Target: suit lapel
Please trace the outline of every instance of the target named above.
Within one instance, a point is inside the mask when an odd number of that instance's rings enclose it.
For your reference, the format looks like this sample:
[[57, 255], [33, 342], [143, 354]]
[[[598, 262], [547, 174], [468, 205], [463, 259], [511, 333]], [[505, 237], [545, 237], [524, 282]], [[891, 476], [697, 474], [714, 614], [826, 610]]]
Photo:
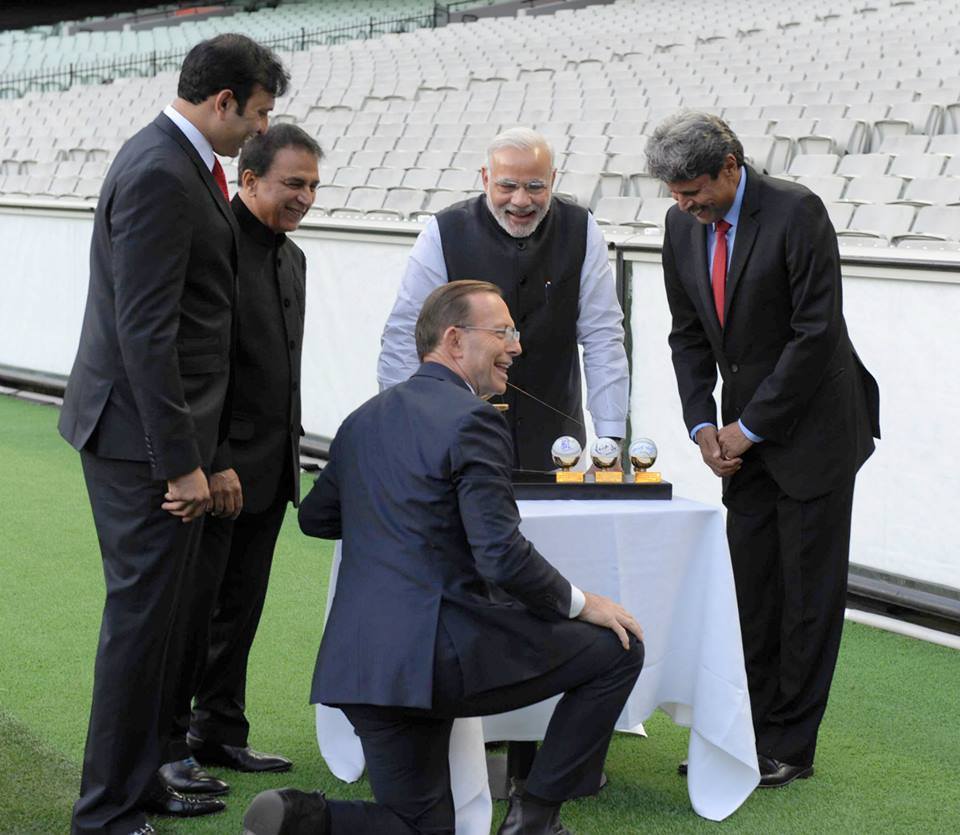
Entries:
[[693, 269], [692, 273], [701, 310], [701, 321], [708, 327], [710, 338], [719, 340], [721, 335], [720, 328], [713, 300], [710, 273], [707, 262], [707, 227], [694, 219], [689, 228], [688, 248], [693, 260]]
[[197, 169], [202, 181], [218, 209], [230, 225], [233, 232], [235, 253], [235, 263], [239, 261], [239, 228], [233, 212], [216, 182], [211, 172], [192, 144], [183, 133], [165, 114], [160, 113], [153, 123], [176, 142], [184, 151]]
[[734, 246], [727, 278], [724, 301], [724, 321], [729, 322], [731, 307], [738, 285], [759, 230], [760, 192], [760, 174], [745, 165], [744, 169], [747, 179], [736, 230]]

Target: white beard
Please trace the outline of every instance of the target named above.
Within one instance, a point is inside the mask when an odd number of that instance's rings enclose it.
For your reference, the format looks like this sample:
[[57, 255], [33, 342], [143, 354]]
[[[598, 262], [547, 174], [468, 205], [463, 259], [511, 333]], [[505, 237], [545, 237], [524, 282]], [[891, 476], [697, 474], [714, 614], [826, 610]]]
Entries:
[[522, 231], [518, 231], [513, 228], [510, 223], [510, 213], [504, 208], [498, 210], [493, 205], [489, 195], [486, 195], [486, 201], [488, 209], [497, 222], [511, 237], [518, 238], [525, 238], [531, 236], [536, 230], [546, 216], [549, 209], [549, 205], [543, 209], [536, 207], [535, 212], [537, 216], [532, 228], [526, 228]]

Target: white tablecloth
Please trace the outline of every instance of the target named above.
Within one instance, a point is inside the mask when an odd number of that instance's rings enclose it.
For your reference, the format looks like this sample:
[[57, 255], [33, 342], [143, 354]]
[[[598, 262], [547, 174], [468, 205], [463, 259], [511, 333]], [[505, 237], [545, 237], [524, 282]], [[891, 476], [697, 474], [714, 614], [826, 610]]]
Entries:
[[[688, 790], [693, 809], [706, 819], [722, 820], [738, 808], [758, 784], [759, 779], [733, 579], [720, 509], [681, 499], [670, 501], [520, 501], [523, 533], [574, 585], [616, 599], [637, 616], [645, 633], [645, 667], [617, 725], [620, 730], [633, 729], [659, 707], [681, 725], [690, 727]], [[458, 835], [486, 835], [490, 829], [491, 809], [479, 720], [458, 720], [451, 743], [451, 766]], [[362, 774], [363, 759], [357, 739], [342, 713], [318, 705], [317, 732], [322, 754], [335, 775], [351, 782]], [[543, 738], [556, 698], [525, 709], [482, 719], [483, 737], [489, 740], [534, 740]], [[336, 559], [329, 586], [333, 595], [338, 563]]]

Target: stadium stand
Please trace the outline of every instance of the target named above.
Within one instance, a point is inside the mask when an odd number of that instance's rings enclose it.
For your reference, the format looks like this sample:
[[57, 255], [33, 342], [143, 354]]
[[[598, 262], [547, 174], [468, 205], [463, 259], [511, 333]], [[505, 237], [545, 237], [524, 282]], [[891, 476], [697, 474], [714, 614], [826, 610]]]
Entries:
[[[497, 131], [517, 123], [533, 125], [553, 142], [559, 175], [556, 189], [615, 225], [662, 223], [649, 212], [666, 193], [647, 173], [643, 150], [647, 135], [660, 119], [682, 105], [722, 114], [740, 134], [751, 162], [770, 173], [803, 181], [828, 202], [840, 229], [859, 240], [875, 233], [894, 243], [911, 230], [916, 207], [960, 202], [960, 58], [949, 0], [885, 0], [869, 6], [855, 0], [816, 0], [799, 8], [780, 0], [750, 4], [737, 19], [675, 0], [654, 4], [622, 0], [612, 4], [533, 17], [497, 17], [284, 52], [293, 77], [289, 95], [277, 104], [275, 120], [297, 122], [318, 137], [326, 151], [325, 182], [313, 214], [419, 219], [447, 204], [450, 194], [476, 192], [486, 144]], [[0, 102], [0, 191], [4, 196], [89, 199], [111, 156], [130, 133], [168, 102], [175, 73], [167, 69], [154, 76], [117, 78], [109, 85], [76, 85], [67, 91], [36, 91]], [[303, 29], [356, 20], [356, 3], [298, 3], [133, 32], [7, 33], [0, 39], [0, 77], [31, 62], [43, 67], [93, 54], [121, 57], [169, 47], [183, 48], [218, 31], [240, 30], [267, 41]], [[371, 16], [413, 16], [433, 6], [416, 0], [384, 0], [368, 5]], [[863, 210], [873, 204], [894, 207], [878, 214]], [[848, 214], [843, 202], [865, 204]]]

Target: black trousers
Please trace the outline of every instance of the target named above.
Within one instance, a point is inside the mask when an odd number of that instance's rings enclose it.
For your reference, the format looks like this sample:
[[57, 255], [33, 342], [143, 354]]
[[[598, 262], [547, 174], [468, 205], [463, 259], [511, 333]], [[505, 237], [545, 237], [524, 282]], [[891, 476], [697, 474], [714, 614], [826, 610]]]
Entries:
[[154, 480], [146, 463], [105, 459], [83, 450], [81, 459], [102, 555], [106, 594], [95, 666], [92, 701], [79, 798], [73, 810], [72, 833], [129, 833], [146, 822], [139, 808], [143, 795], [158, 788], [157, 770], [162, 761], [161, 741], [173, 710], [170, 669], [178, 669], [185, 639], [176, 622], [183, 578], [199, 544], [203, 520], [185, 523], [161, 509], [167, 482]]
[[175, 688], [176, 707], [165, 753], [166, 762], [190, 756], [185, 737], [187, 732], [206, 741], [235, 746], [247, 746], [249, 726], [245, 713], [245, 693], [248, 658], [264, 605], [275, 546], [284, 519], [287, 503], [285, 498], [261, 513], [242, 512], [235, 521], [209, 516], [205, 523], [198, 556], [192, 567], [188, 591], [182, 597], [180, 618], [189, 637]]
[[453, 834], [455, 821], [448, 762], [450, 732], [454, 717], [488, 715], [514, 709], [563, 693], [552, 717], [528, 778], [527, 791], [556, 803], [595, 792], [599, 787], [604, 761], [615, 724], [642, 668], [644, 646], [632, 639], [630, 651], [625, 651], [612, 631], [582, 623], [583, 628], [597, 633], [590, 648], [545, 675], [502, 688], [465, 696], [458, 658], [441, 624], [435, 664], [434, 707], [430, 711], [365, 705], [341, 705], [362, 741], [370, 783], [377, 803], [329, 801], [332, 831], [336, 835], [408, 835], [412, 833]]
[[795, 765], [813, 764], [819, 726], [825, 710], [841, 641], [846, 593], [854, 479], [836, 490], [808, 501], [799, 501], [783, 494], [759, 460], [748, 455], [740, 472], [730, 482], [723, 498], [728, 509], [727, 530], [738, 601], [746, 667], [758, 753]]

